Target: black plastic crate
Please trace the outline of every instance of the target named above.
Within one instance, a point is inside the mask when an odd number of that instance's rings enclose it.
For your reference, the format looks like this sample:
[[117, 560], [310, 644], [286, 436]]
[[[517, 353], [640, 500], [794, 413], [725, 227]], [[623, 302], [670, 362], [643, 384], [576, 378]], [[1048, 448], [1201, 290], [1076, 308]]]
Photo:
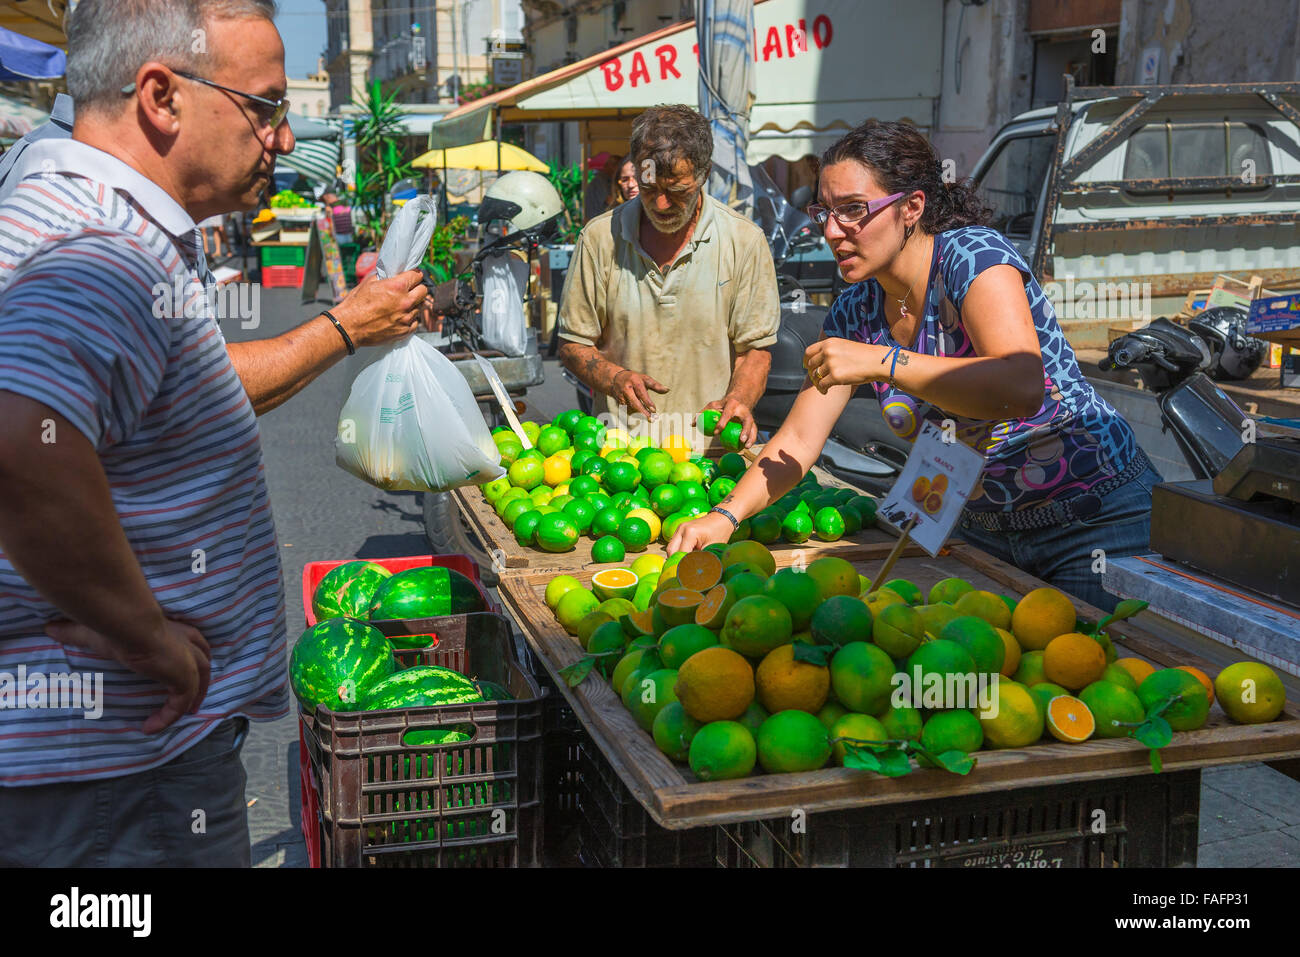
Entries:
[[1198, 770], [1091, 781], [927, 801], [725, 825], [717, 827], [717, 864], [724, 867], [993, 867], [1032, 868], [1077, 867], [1195, 867], [1197, 854], [1200, 774]]
[[545, 689], [543, 758], [544, 768], [544, 807], [546, 822], [545, 845], [548, 865], [569, 866], [577, 864], [577, 830], [580, 818], [579, 795], [581, 789], [580, 766], [580, 741], [584, 734], [581, 724], [563, 696], [543, 668], [536, 666], [533, 673], [538, 685]]
[[588, 866], [633, 868], [654, 867], [715, 867], [715, 829], [710, 827], [674, 831], [658, 826], [626, 787], [589, 736], [584, 734], [580, 746], [580, 776], [581, 780], [579, 833], [582, 862]]
[[[323, 866], [470, 867], [540, 866], [543, 829], [542, 787], [545, 693], [515, 659], [508, 619], [485, 613], [439, 619], [382, 624], [381, 629], [401, 629], [410, 634], [437, 633], [438, 643], [432, 647], [397, 651], [402, 666], [433, 663], [506, 686], [515, 700], [366, 712], [333, 712], [323, 706], [302, 717], [303, 740], [319, 790]], [[470, 741], [436, 746], [403, 745], [406, 732], [458, 727], [473, 729]]]

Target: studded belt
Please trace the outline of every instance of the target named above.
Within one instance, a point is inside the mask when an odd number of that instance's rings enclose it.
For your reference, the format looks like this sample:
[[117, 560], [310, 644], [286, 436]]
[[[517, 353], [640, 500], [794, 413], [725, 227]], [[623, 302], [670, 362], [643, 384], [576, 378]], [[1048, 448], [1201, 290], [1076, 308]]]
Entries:
[[992, 532], [1024, 531], [1067, 524], [1075, 520], [1090, 518], [1101, 510], [1103, 497], [1141, 475], [1150, 465], [1147, 455], [1140, 449], [1123, 471], [1102, 481], [1087, 491], [1062, 501], [1055, 501], [1031, 508], [1012, 511], [990, 512], [973, 511], [967, 507], [961, 521], [963, 527], [975, 527]]

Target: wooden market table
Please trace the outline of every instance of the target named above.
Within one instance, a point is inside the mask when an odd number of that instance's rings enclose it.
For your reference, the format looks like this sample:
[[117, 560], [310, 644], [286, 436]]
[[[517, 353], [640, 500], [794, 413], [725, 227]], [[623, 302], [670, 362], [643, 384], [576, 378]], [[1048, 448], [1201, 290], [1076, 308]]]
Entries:
[[[1178, 733], [1161, 754], [1165, 771], [1157, 776], [1150, 770], [1148, 749], [1132, 739], [1096, 739], [1080, 744], [1040, 742], [1028, 748], [977, 752], [977, 767], [965, 777], [925, 768], [898, 779], [840, 767], [795, 774], [759, 774], [738, 780], [704, 783], [665, 756], [634, 720], [610, 685], [595, 671], [573, 689], [559, 679], [559, 670], [584, 656], [580, 645], [560, 627], [544, 600], [544, 589], [556, 570], [514, 569], [501, 575], [499, 596], [604, 763], [604, 773], [649, 815], [644, 827], [676, 840], [694, 834], [721, 858], [726, 852], [750, 864], [756, 856], [797, 858], [801, 866], [820, 858], [830, 865], [939, 866], [1183, 866], [1196, 863], [1200, 768], [1261, 761], [1288, 772], [1300, 765], [1300, 708], [1293, 697], [1280, 719], [1266, 725], [1235, 725], [1216, 706], [1202, 730]], [[978, 588], [1020, 597], [1044, 583], [968, 544], [951, 544], [936, 558], [908, 549], [891, 573], [927, 589], [944, 577], [961, 576]], [[1140, 657], [1162, 667], [1187, 664], [1215, 674], [1217, 664], [1128, 620], [1110, 626], [1119, 655]], [[852, 562], [869, 578], [889, 551], [876, 542], [828, 549], [808, 543], [807, 562], [828, 551]], [[819, 816], [820, 852], [812, 842], [798, 845], [786, 834], [792, 813]], [[1087, 833], [1089, 808], [1108, 808], [1131, 844], [1114, 835], [1091, 838]], [[1080, 615], [1095, 621], [1105, 616], [1101, 611], [1076, 599]], [[577, 568], [569, 571], [586, 584], [595, 570]], [[778, 568], [790, 566], [792, 553], [776, 552]], [[682, 859], [677, 846], [663, 864]]]

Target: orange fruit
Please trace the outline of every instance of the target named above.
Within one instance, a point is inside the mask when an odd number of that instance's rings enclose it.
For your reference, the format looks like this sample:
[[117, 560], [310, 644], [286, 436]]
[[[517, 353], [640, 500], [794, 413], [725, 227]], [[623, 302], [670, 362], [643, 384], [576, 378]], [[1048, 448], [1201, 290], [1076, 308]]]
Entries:
[[816, 714], [825, 704], [829, 693], [830, 675], [829, 668], [793, 660], [794, 644], [785, 644], [774, 649], [766, 655], [755, 671], [756, 696], [763, 707], [773, 714], [792, 709]]
[[684, 435], [670, 435], [665, 438], [662, 447], [662, 451], [666, 452], [672, 459], [674, 463], [682, 463], [688, 460], [692, 450], [689, 440]]
[[744, 714], [755, 696], [754, 670], [738, 652], [719, 646], [713, 646], [699, 651], [689, 657], [678, 671], [674, 692], [688, 714], [697, 721], [708, 723], [713, 721], [734, 719]]
[[1031, 686], [1048, 680], [1044, 675], [1044, 667], [1043, 662], [1044, 652], [1040, 650], [1023, 651], [1017, 669], [1012, 675], [1013, 680], [1026, 686]]
[[1054, 738], [1069, 743], [1080, 743], [1090, 738], [1096, 728], [1096, 722], [1087, 705], [1078, 698], [1071, 696], [1057, 696], [1048, 702], [1046, 717], [1047, 728]]
[[1129, 673], [1137, 685], [1141, 684], [1144, 679], [1156, 670], [1154, 666], [1144, 660], [1132, 657], [1118, 658], [1114, 663]]
[[656, 604], [661, 614], [670, 627], [694, 622], [697, 608], [704, 600], [704, 596], [699, 592], [684, 588], [671, 588], [659, 593]]
[[1186, 671], [1194, 676], [1205, 688], [1209, 697], [1209, 702], [1212, 706], [1215, 701], [1214, 685], [1210, 678], [1202, 671], [1192, 666], [1183, 665], [1185, 666], [1176, 666], [1181, 670]]
[[1002, 639], [1005, 647], [1005, 656], [1003, 666], [1000, 673], [1007, 677], [1013, 676], [1019, 667], [1022, 656], [1022, 651], [1019, 644], [1010, 632], [1002, 628], [995, 628]]
[[677, 567], [676, 575], [682, 587], [703, 593], [707, 592], [720, 582], [723, 570], [722, 561], [715, 553], [701, 550], [692, 552], [680, 561]]
[[986, 746], [993, 749], [1026, 747], [1040, 739], [1044, 729], [1044, 719], [1028, 689], [1013, 681], [1002, 679], [996, 685], [996, 714], [987, 717], [981, 712], [977, 713], [983, 732]]
[[960, 595], [953, 604], [961, 615], [972, 615], [982, 618], [997, 629], [1008, 629], [1011, 623], [1011, 610], [998, 594], [982, 590], [973, 590]]
[[1096, 725], [1095, 733], [1100, 738], [1115, 738], [1127, 736], [1131, 729], [1128, 725], [1140, 723], [1145, 719], [1145, 710], [1136, 693], [1116, 683], [1104, 680], [1090, 684], [1077, 695], [1089, 708], [1094, 717]]
[[1104, 649], [1092, 637], [1079, 633], [1066, 633], [1054, 638], [1044, 650], [1043, 665], [1045, 678], [1075, 692], [1093, 682], [1101, 679], [1107, 664]]
[[1259, 662], [1243, 661], [1228, 666], [1219, 673], [1215, 680], [1220, 705], [1230, 718], [1239, 723], [1250, 724], [1264, 723], [1274, 720], [1282, 713], [1286, 700], [1285, 688], [1275, 670]]
[[1055, 637], [1075, 631], [1076, 612], [1069, 598], [1060, 590], [1050, 587], [1042, 587], [1032, 591], [1019, 601], [1012, 615], [1011, 630], [1023, 650], [1043, 650]]
[[918, 502], [922, 502], [930, 492], [930, 483], [928, 479], [922, 476], [914, 481], [911, 492], [912, 499]]

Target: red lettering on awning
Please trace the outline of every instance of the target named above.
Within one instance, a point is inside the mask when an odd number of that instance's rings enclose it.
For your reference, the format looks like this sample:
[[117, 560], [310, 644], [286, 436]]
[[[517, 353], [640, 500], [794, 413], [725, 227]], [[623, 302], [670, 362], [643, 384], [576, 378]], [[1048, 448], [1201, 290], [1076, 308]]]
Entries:
[[599, 64], [604, 73], [605, 84], [608, 91], [612, 92], [617, 90], [623, 85], [623, 80], [620, 62], [616, 59]]
[[651, 79], [649, 71], [643, 54], [639, 50], [632, 55], [631, 68], [629, 72], [629, 80], [632, 88], [636, 88], [639, 82], [649, 83]]
[[769, 28], [763, 50], [763, 58], [764, 62], [768, 61], [774, 52], [778, 59], [782, 57], [781, 42], [780, 34], [775, 26]]
[[816, 17], [813, 22], [813, 34], [815, 45], [819, 50], [829, 45], [832, 39], [833, 33], [831, 21], [829, 17], [823, 14]]
[[806, 20], [801, 19], [798, 24], [787, 24], [785, 30], [788, 54], [791, 58], [798, 52], [807, 52]]
[[680, 78], [680, 72], [675, 68], [676, 50], [670, 43], [657, 48], [654, 52], [659, 62], [660, 79], [667, 79], [670, 73], [675, 78]]

